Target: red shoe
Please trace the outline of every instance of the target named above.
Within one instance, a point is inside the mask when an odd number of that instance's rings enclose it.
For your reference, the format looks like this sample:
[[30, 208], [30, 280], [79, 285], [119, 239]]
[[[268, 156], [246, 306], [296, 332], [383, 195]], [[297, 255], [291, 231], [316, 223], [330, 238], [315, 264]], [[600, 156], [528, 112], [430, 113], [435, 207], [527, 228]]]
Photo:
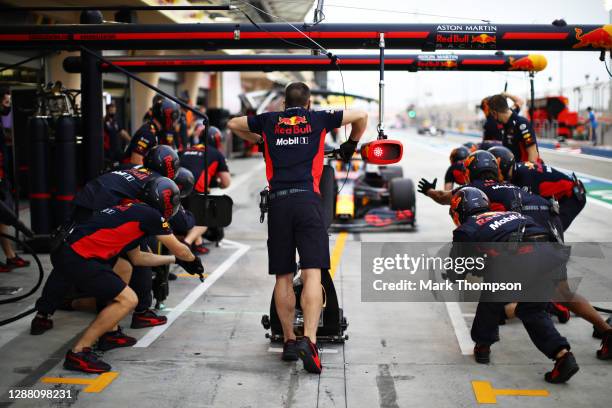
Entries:
[[568, 381], [571, 377], [579, 371], [579, 368], [573, 355], [571, 352], [568, 352], [555, 361], [555, 365], [552, 371], [545, 373], [545, 381], [556, 384], [560, 383], [564, 383]]
[[53, 321], [47, 316], [42, 316], [36, 315], [31, 323], [31, 327], [30, 334], [33, 335], [40, 335], [49, 330], [53, 328]]
[[303, 362], [304, 368], [308, 372], [316, 374], [320, 374], [322, 370], [322, 365], [320, 360], [318, 348], [317, 348], [316, 344], [312, 343], [308, 337], [304, 336], [297, 344], [298, 354], [300, 358]]
[[612, 360], [612, 329], [603, 334], [603, 340], [602, 338], [601, 348], [597, 351], [596, 355], [598, 359], [603, 360]]
[[15, 269], [29, 266], [30, 265], [30, 261], [25, 260], [18, 256], [13, 257], [15, 258], [7, 258], [6, 265], [8, 268]]
[[106, 333], [99, 338], [96, 348], [101, 351], [108, 351], [112, 349], [124, 347], [130, 347], [136, 344], [137, 340], [123, 333], [121, 327], [118, 327], [118, 330], [109, 332]]
[[80, 352], [72, 352], [70, 349], [66, 354], [65, 360], [63, 365], [65, 369], [69, 370], [86, 372], [87, 373], [101, 373], [111, 371], [111, 366], [103, 361], [93, 352], [91, 348], [87, 347]]
[[563, 305], [559, 303], [553, 302], [549, 302], [547, 306], [547, 311], [548, 309], [549, 314], [554, 315], [557, 317], [560, 323], [567, 323], [570, 319], [570, 312], [568, 308]]
[[198, 254], [203, 255], [207, 254], [211, 251], [206, 247], [203, 245], [205, 244], [202, 244], [198, 245], [193, 245], [193, 251]]
[[0, 263], [0, 273], [6, 273], [11, 272], [12, 268], [9, 268], [7, 265]]
[[131, 329], [137, 329], [156, 326], [163, 325], [167, 323], [167, 317], [158, 315], [153, 311], [153, 310], [149, 309], [144, 312], [138, 313], [134, 312], [132, 316]]

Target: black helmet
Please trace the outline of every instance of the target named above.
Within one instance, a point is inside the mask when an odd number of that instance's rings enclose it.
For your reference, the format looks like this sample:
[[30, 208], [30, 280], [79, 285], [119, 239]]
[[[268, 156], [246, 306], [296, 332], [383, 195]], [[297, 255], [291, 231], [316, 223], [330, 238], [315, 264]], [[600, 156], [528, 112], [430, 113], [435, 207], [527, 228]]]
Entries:
[[487, 173], [491, 174], [497, 181], [499, 178], [499, 168], [495, 156], [487, 151], [477, 150], [469, 155], [464, 161], [464, 165], [466, 178], [469, 181], [480, 179]]
[[217, 127], [211, 126], [207, 128], [206, 139], [206, 144], [215, 148], [220, 149], [221, 146], [223, 141], [223, 134]]
[[152, 107], [152, 114], [153, 118], [157, 120], [162, 126], [164, 130], [169, 131], [173, 130], [174, 124], [180, 117], [180, 110], [178, 105], [174, 102], [170, 100], [166, 99], [161, 99], [156, 102]]
[[179, 165], [179, 158], [177, 153], [170, 147], [166, 145], [157, 145], [150, 149], [143, 161], [144, 167], [157, 172], [161, 175], [168, 178], [173, 179], [175, 178]]
[[450, 154], [450, 160], [451, 164], [453, 164], [457, 162], [462, 161], [466, 158], [467, 158], [470, 153], [470, 152], [467, 147], [463, 146], [460, 146], [460, 147], [453, 149]]
[[515, 158], [513, 153], [507, 148], [503, 146], [496, 146], [491, 148], [487, 150], [496, 157], [499, 167], [501, 175], [504, 180], [509, 181], [510, 177], [510, 170], [514, 168], [515, 164]]
[[180, 193], [181, 198], [185, 198], [190, 195], [193, 190], [195, 182], [194, 176], [192, 172], [184, 167], [180, 167], [177, 172], [174, 181], [177, 185], [179, 187]]
[[470, 153], [475, 151], [478, 150], [478, 146], [476, 143], [472, 142], [467, 142], [462, 145], [467, 148], [470, 152]]
[[159, 177], [151, 180], [146, 183], [143, 188], [140, 199], [145, 203], [158, 210], [166, 220], [169, 219], [177, 213], [180, 207], [180, 192], [178, 187], [175, 182], [168, 178], [164, 177]]
[[449, 212], [450, 215], [457, 226], [461, 225], [469, 216], [488, 211], [490, 208], [490, 203], [488, 197], [479, 189], [472, 187], [465, 187], [460, 189], [453, 195]]

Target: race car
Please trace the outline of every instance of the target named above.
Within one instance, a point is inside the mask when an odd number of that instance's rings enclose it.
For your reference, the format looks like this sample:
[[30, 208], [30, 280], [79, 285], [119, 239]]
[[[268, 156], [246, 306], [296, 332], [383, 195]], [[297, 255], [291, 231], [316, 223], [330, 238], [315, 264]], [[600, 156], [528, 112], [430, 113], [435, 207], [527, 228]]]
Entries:
[[403, 170], [401, 166], [381, 166], [369, 164], [363, 161], [357, 152], [348, 163], [333, 155], [333, 150], [327, 146], [325, 150], [327, 159], [323, 171], [320, 186], [326, 220], [327, 224], [331, 230], [347, 230], [396, 229], [404, 227], [415, 228], [416, 201], [414, 185], [411, 179], [403, 178]]

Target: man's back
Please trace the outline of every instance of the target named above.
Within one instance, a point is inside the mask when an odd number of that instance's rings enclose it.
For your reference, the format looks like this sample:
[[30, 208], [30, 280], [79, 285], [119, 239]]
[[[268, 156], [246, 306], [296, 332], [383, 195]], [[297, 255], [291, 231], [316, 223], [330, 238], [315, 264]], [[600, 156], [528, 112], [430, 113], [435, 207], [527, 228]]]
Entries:
[[250, 117], [248, 123], [251, 131], [262, 135], [265, 144], [266, 174], [272, 191], [293, 188], [305, 189], [319, 193], [319, 181], [322, 173], [325, 135], [331, 130], [341, 126], [343, 112], [339, 111], [314, 111], [299, 107], [294, 107], [281, 112], [272, 112]]

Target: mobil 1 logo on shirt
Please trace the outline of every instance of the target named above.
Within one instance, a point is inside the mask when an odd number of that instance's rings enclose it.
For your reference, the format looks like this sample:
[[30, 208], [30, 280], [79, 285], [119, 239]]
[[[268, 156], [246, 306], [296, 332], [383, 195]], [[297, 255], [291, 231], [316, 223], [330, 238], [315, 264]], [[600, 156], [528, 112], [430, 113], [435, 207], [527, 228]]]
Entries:
[[294, 136], [296, 137], [278, 138], [276, 141], [276, 146], [280, 146], [301, 145], [308, 145], [309, 143], [309, 137], [299, 136]]

